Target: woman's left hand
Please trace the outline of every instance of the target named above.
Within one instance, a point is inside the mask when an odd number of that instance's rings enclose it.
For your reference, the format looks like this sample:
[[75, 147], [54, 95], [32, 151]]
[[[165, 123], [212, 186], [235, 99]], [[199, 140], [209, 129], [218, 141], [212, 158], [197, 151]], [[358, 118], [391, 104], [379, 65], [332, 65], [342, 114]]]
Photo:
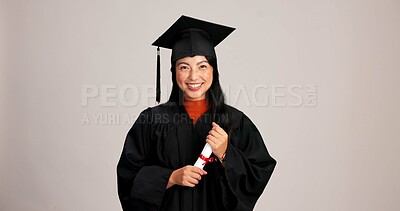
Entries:
[[216, 157], [221, 160], [225, 153], [228, 145], [228, 135], [219, 125], [214, 122], [213, 121], [212, 126], [213, 126], [206, 138], [206, 142], [210, 144], [213, 152]]

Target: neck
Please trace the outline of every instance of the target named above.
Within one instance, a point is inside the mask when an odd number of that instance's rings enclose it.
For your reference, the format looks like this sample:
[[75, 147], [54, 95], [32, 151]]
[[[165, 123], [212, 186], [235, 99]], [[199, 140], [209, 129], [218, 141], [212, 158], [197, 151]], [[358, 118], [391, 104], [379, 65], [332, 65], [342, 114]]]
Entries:
[[209, 106], [206, 99], [204, 97], [204, 99], [193, 101], [189, 101], [185, 99], [184, 100], [183, 104], [185, 108], [191, 119], [193, 119], [193, 123], [195, 124], [200, 117], [208, 110]]

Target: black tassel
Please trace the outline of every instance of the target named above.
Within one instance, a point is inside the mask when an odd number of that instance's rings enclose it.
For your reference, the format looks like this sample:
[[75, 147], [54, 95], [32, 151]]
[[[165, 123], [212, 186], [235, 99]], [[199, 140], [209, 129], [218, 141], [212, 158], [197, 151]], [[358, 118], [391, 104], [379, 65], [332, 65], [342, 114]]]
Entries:
[[157, 49], [157, 74], [156, 78], [157, 76], [156, 87], [156, 99], [157, 103], [160, 103], [160, 97], [161, 93], [160, 84], [160, 50], [158, 46]]

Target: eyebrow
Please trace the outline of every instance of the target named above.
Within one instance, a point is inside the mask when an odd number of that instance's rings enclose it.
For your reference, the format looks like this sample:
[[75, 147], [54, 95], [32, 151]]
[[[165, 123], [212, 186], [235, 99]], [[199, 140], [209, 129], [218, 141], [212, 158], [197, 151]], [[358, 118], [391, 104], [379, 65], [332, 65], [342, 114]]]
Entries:
[[182, 64], [188, 65], [189, 67], [189, 64], [185, 62], [180, 62], [175, 65], [178, 66]]
[[205, 63], [209, 63], [208, 62], [207, 60], [203, 60], [197, 63], [197, 65], [198, 65], [205, 62]]
[[[195, 65], [198, 65], [205, 62], [205, 63], [209, 63], [208, 62], [207, 60], [203, 60], [199, 62]], [[190, 66], [187, 62], [180, 62], [176, 65], [178, 66], [182, 64], [184, 64]]]

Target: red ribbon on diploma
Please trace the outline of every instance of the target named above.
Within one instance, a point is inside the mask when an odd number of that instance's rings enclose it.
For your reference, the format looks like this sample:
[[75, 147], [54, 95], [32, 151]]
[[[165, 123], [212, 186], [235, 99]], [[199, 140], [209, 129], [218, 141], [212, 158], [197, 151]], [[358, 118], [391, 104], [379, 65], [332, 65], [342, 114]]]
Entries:
[[214, 157], [206, 158], [208, 157], [206, 157], [202, 154], [200, 154], [199, 158], [204, 161], [206, 161], [201, 165], [204, 165], [209, 162], [213, 162], [214, 161]]

